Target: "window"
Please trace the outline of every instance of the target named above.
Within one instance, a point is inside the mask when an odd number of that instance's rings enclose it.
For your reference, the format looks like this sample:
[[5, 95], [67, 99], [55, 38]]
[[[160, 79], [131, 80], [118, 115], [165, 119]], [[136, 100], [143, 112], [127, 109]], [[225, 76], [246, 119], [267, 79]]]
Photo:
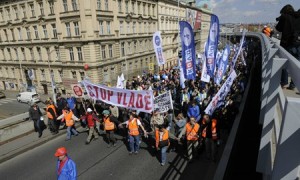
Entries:
[[148, 5], [148, 16], [152, 15], [151, 14], [151, 5]]
[[123, 41], [121, 44], [121, 55], [124, 56], [125, 56], [125, 43]]
[[109, 9], [109, 7], [108, 0], [105, 0], [105, 10], [108, 11]]
[[137, 43], [138, 42], [134, 41], [134, 52], [138, 52], [136, 51], [137, 49]]
[[6, 9], [7, 14], [8, 18], [8, 20], [11, 20], [11, 16], [10, 11], [9, 9]]
[[100, 10], [101, 10], [101, 1], [103, 0], [97, 0], [97, 9]]
[[5, 21], [4, 20], [3, 12], [1, 10], [0, 13], [1, 21]]
[[35, 17], [35, 15], [34, 4], [30, 4], [31, 16], [34, 17]]
[[111, 34], [110, 25], [110, 21], [107, 21], [107, 34]]
[[143, 7], [143, 15], [145, 15], [146, 11], [146, 6], [144, 2]]
[[140, 10], [141, 3], [138, 3], [138, 14], [142, 14], [140, 13], [141, 9]]
[[99, 21], [99, 34], [101, 35], [105, 34], [104, 33], [103, 21]]
[[148, 23], [144, 22], [144, 33], [148, 32], [147, 31], [147, 24]]
[[77, 0], [72, 0], [72, 5], [73, 11], [79, 10], [78, 9], [77, 4]]
[[30, 28], [28, 27], [26, 27], [26, 32], [28, 41], [30, 38], [31, 40], [31, 35]]
[[72, 61], [74, 61], [74, 54], [73, 47], [72, 47], [70, 48], [69, 49], [69, 53], [71, 62]]
[[101, 48], [102, 55], [102, 59], [106, 59], [106, 51], [105, 47], [106, 49], [105, 45], [102, 45]]
[[16, 19], [19, 19], [19, 15], [17, 7], [15, 7], [14, 10]]
[[66, 23], [66, 31], [67, 35], [66, 33], [67, 37], [71, 37], [71, 34], [70, 23]]
[[67, 0], [63, 0], [64, 13], [65, 12], [69, 11], [68, 10], [68, 7]]
[[78, 59], [79, 61], [83, 61], [83, 58], [82, 51], [81, 47], [77, 47]]
[[74, 22], [75, 35], [78, 36], [80, 35], [79, 24], [78, 22]]
[[44, 38], [48, 38], [47, 28], [46, 25], [41, 26], [43, 27]]
[[12, 40], [15, 41], [15, 38], [14, 29], [10, 29], [12, 37]]
[[8, 41], [8, 37], [7, 30], [5, 29], [3, 29], [6, 40], [7, 41]]
[[29, 48], [30, 53], [30, 57], [33, 62], [34, 59], [34, 55], [33, 48]]
[[46, 48], [47, 56], [47, 60], [50, 61], [51, 59], [50, 48]]
[[131, 23], [127, 22], [127, 34], [131, 33], [130, 32], [130, 24]]
[[26, 11], [27, 13], [26, 8], [25, 6], [21, 6], [21, 9], [23, 13], [23, 18], [26, 18], [27, 16]]
[[7, 48], [7, 49], [9, 56], [9, 60], [12, 60], [12, 56], [11, 52], [9, 48]]
[[53, 37], [56, 38], [57, 38], [57, 33], [56, 24], [51, 24], [53, 33]]
[[139, 33], [142, 33], [142, 24], [143, 23], [139, 22]]
[[37, 26], [33, 26], [35, 34], [35, 38], [38, 39], [39, 37], [38, 30]]
[[40, 2], [39, 4], [41, 16], [44, 16], [44, 11], [43, 2]]
[[77, 76], [76, 71], [72, 71], [71, 74], [72, 72], [72, 77], [73, 79], [77, 79]]
[[109, 45], [109, 57], [112, 58], [113, 56], [113, 50], [112, 45]]
[[42, 61], [42, 57], [41, 48], [39, 47], [37, 47], [38, 57], [39, 55], [39, 61]]
[[25, 49], [23, 48], [21, 48], [22, 56], [23, 56], [23, 60], [27, 60], [26, 59]]
[[21, 28], [18, 28], [18, 40], [22, 40], [22, 32]]
[[128, 5], [129, 7], [129, 2], [127, 1], [125, 1], [125, 12], [128, 13], [129, 13], [129, 8]]
[[84, 80], [85, 77], [85, 73], [84, 72], [80, 72], [80, 76], [81, 80]]
[[118, 11], [121, 12], [122, 12], [122, 1], [120, 0], [118, 0]]
[[54, 2], [53, 1], [49, 1], [49, 4], [50, 14], [54, 14]]
[[132, 13], [135, 14], [135, 4], [136, 3], [132, 2]]
[[44, 81], [46, 80], [45, 70], [43, 69], [39, 70], [41, 71], [41, 80]]
[[120, 21], [120, 34], [121, 34], [125, 33], [122, 31], [124, 31], [123, 26], [123, 21]]
[[136, 33], [136, 22], [133, 22], [133, 28], [132, 26], [133, 33]]
[[58, 70], [59, 74], [59, 77], [62, 78], [63, 78], [63, 70]]
[[19, 60], [19, 56], [18, 53], [17, 48], [14, 48], [14, 49], [16, 56], [16, 60], [18, 61]]
[[129, 54], [133, 53], [131, 51], [131, 42], [128, 42], [128, 52], [127, 50], [128, 54]]
[[60, 54], [59, 47], [55, 47], [56, 57], [56, 58], [59, 62], [60, 58]]

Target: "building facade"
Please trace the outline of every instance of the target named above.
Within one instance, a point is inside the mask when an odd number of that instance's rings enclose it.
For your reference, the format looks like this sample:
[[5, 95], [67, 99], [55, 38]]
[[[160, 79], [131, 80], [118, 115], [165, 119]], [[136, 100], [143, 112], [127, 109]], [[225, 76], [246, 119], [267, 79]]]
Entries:
[[162, 31], [164, 54], [167, 60], [166, 66], [161, 68], [168, 68], [176, 63], [178, 51], [178, 14], [183, 21], [186, 7], [182, 5], [178, 6], [173, 1], [127, 0], [6, 0], [0, 2], [0, 89], [8, 89], [19, 90], [26, 86], [35, 86], [38, 92], [47, 94], [51, 92], [51, 78], [55, 83], [55, 90], [63, 93], [71, 88], [70, 84], [89, 78], [93, 83], [109, 83], [114, 84], [121, 73], [127, 78], [150, 71], [158, 71], [152, 67], [157, 62], [153, 51], [152, 34], [158, 30]]

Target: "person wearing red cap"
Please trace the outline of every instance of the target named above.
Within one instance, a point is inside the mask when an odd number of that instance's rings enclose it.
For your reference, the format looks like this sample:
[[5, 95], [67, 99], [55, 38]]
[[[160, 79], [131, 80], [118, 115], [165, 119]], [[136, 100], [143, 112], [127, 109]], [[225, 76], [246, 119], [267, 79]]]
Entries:
[[77, 172], [76, 165], [74, 161], [68, 157], [66, 148], [64, 147], [59, 147], [56, 151], [54, 155], [58, 158], [57, 165], [57, 171], [56, 169], [57, 175], [57, 179], [60, 180], [76, 180], [77, 178]]

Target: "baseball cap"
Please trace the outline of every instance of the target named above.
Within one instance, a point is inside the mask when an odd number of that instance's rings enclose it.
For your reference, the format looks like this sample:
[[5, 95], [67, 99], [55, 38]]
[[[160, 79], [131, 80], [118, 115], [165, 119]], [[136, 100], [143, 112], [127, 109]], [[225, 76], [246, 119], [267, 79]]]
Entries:
[[93, 109], [89, 108], [88, 107], [87, 112], [92, 112], [92, 110]]

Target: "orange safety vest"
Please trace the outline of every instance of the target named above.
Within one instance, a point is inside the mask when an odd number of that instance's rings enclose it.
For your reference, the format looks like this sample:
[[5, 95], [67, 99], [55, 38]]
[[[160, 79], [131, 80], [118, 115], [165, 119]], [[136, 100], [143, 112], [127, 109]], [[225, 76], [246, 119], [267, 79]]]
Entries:
[[72, 119], [73, 113], [71, 110], [68, 114], [64, 111], [63, 114], [64, 114], [64, 118], [66, 123], [66, 126], [69, 127], [74, 125], [74, 120]]
[[110, 121], [110, 118], [106, 118], [105, 120], [104, 118], [104, 129], [107, 130], [114, 130], [115, 128], [115, 127], [114, 123]]
[[189, 123], [187, 123], [186, 126], [186, 132], [187, 140], [191, 140], [194, 141], [198, 140], [198, 134], [197, 136], [200, 127], [198, 123], [195, 123], [194, 127], [191, 127], [193, 126]]
[[137, 120], [135, 117], [133, 120], [129, 120], [128, 123], [129, 134], [133, 136], [135, 136], [139, 135], [138, 124], [137, 125]]
[[168, 130], [164, 129], [163, 135], [161, 140], [160, 137], [160, 131], [157, 129], [155, 133], [156, 146], [157, 148], [160, 141], [164, 141], [169, 139], [169, 134]]
[[56, 109], [54, 105], [51, 105], [47, 106], [46, 110], [48, 119], [52, 119], [53, 121], [54, 118], [50, 112], [48, 110], [50, 107], [52, 109], [55, 115], [56, 118], [57, 116]]
[[[217, 120], [216, 119], [212, 119], [212, 124], [211, 128], [212, 134], [212, 138], [213, 140], [217, 140], [217, 130], [216, 126], [217, 124]], [[205, 127], [202, 132], [202, 137], [205, 138], [206, 138], [206, 131], [207, 127]], [[204, 124], [207, 122], [203, 121], [202, 124]]]

